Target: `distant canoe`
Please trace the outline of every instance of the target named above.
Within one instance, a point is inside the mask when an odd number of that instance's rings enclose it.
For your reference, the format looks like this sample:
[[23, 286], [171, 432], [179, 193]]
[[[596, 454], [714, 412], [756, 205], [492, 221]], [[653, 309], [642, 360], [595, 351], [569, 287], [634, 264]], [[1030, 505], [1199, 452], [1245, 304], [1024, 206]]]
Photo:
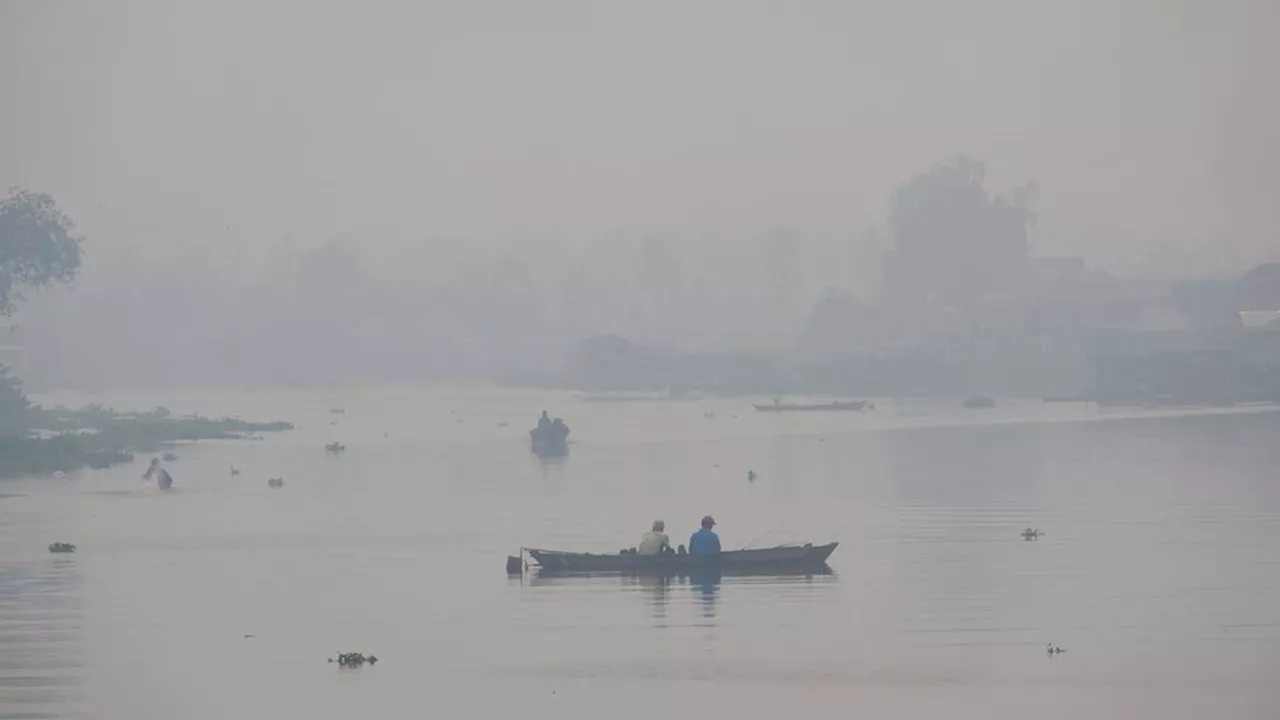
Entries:
[[558, 573], [622, 572], [662, 574], [683, 574], [700, 571], [714, 571], [732, 574], [748, 573], [819, 572], [826, 570], [826, 561], [839, 544], [831, 543], [824, 545], [787, 545], [768, 548], [727, 551], [714, 555], [695, 555], [670, 553], [655, 555], [642, 555], [632, 552], [612, 554], [577, 553], [535, 549], [526, 550], [543, 572]]
[[554, 458], [567, 456], [569, 452], [569, 447], [566, 440], [558, 440], [554, 438], [547, 438], [531, 437], [531, 451], [538, 456], [544, 458]]
[[553, 422], [545, 427], [535, 427], [529, 431], [531, 449], [537, 456], [545, 458], [562, 457], [568, 454], [568, 437], [570, 433], [570, 429], [560, 418], [556, 418]]
[[756, 411], [765, 412], [810, 411], [861, 411], [871, 409], [871, 404], [866, 399], [856, 401], [840, 401], [821, 404], [797, 404], [791, 403], [757, 404], [753, 405]]

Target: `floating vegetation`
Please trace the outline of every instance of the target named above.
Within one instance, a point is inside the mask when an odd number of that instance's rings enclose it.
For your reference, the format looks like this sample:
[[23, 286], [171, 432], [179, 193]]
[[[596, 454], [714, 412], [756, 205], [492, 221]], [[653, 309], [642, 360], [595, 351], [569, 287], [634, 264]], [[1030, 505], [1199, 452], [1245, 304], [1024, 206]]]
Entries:
[[[134, 453], [154, 453], [174, 442], [214, 439], [243, 439], [247, 437], [262, 437], [256, 433], [290, 430], [294, 426], [286, 422], [255, 423], [232, 418], [211, 419], [197, 415], [175, 417], [163, 407], [140, 413], [122, 413], [97, 404], [91, 404], [79, 410], [70, 410], [64, 407], [49, 409], [35, 407], [23, 414], [23, 430], [0, 434], [0, 477], [72, 471], [86, 466], [101, 469], [134, 461]], [[178, 457], [168, 451], [163, 458], [171, 463]]]
[[49, 473], [70, 472], [86, 466], [97, 470], [134, 461], [133, 453], [121, 448], [105, 447], [98, 437], [69, 433], [46, 438], [10, 436], [0, 435], [0, 476], [32, 475]]
[[362, 653], [354, 652], [348, 652], [346, 653], [338, 653], [337, 658], [329, 658], [327, 662], [332, 663], [336, 662], [343, 667], [360, 667], [366, 663], [373, 665], [378, 662], [378, 658], [371, 654], [366, 656]]
[[77, 548], [74, 544], [62, 542], [56, 542], [48, 545], [49, 552], [54, 553], [75, 553]]
[[328, 444], [325, 447], [326, 452], [333, 454], [339, 454], [346, 451], [346, 447], [344, 444], [335, 441]]
[[275, 488], [281, 488], [284, 486], [284, 482], [283, 478], [270, 478], [268, 481], [268, 487]]

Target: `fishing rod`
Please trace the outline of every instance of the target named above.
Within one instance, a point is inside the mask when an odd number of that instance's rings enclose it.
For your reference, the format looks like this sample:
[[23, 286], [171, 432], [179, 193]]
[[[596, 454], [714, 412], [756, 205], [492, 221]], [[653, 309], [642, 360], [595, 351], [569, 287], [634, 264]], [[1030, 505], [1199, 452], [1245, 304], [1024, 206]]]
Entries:
[[741, 550], [745, 550], [761, 540], [777, 531], [785, 522], [779, 522], [779, 523], [765, 533], [755, 538], [739, 549]]

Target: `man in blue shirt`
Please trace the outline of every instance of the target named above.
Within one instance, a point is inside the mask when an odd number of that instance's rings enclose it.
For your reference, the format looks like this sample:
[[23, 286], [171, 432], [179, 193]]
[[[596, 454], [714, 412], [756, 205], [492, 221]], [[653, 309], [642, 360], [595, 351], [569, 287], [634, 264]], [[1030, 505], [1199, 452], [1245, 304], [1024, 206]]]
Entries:
[[722, 552], [719, 537], [711, 528], [716, 524], [714, 518], [708, 515], [701, 519], [701, 528], [691, 536], [689, 544], [689, 554], [694, 555], [712, 555]]

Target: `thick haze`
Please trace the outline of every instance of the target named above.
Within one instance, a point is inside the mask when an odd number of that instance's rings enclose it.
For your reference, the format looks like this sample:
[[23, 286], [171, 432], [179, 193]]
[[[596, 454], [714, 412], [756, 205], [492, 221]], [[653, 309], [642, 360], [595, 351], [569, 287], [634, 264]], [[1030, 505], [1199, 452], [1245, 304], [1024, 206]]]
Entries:
[[[6, 2], [0, 5], [0, 183], [51, 192], [89, 237], [78, 302], [165, 271], [182, 291], [207, 290], [208, 303], [192, 301], [190, 313], [208, 317], [266, 282], [298, 302], [278, 274], [302, 253], [335, 241], [359, 253], [371, 287], [417, 287], [452, 323], [564, 340], [610, 329], [643, 337], [647, 321], [676, 337], [711, 335], [761, 344], [789, 332], [825, 286], [874, 284], [878, 267], [873, 228], [882, 226], [892, 189], [938, 160], [963, 152], [985, 161], [995, 191], [1031, 180], [1040, 186], [1033, 246], [1041, 254], [1083, 255], [1091, 263], [1129, 272], [1157, 260], [1182, 273], [1232, 272], [1279, 253], [1280, 83], [1275, 82], [1280, 15], [1276, 2], [1111, 1], [725, 2], [569, 3]], [[667, 315], [654, 314], [653, 282], [629, 292], [621, 281], [664, 250], [676, 259]], [[191, 314], [137, 327], [137, 337], [161, 337]], [[459, 310], [460, 295], [487, 287], [512, 294], [504, 304], [488, 295]], [[648, 321], [632, 319], [636, 297], [650, 300]], [[243, 307], [228, 323], [266, 322]], [[533, 298], [542, 308], [537, 319], [517, 317]]]

